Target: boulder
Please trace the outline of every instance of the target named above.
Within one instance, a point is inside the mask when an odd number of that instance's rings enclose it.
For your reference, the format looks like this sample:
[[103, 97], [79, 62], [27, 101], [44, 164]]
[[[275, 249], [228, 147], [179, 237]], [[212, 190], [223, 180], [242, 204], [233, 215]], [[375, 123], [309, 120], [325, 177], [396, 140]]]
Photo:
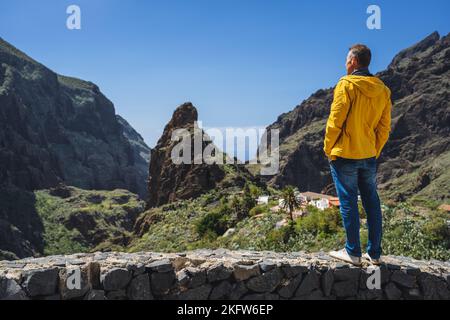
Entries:
[[115, 291], [123, 289], [128, 285], [131, 279], [131, 273], [129, 270], [122, 268], [115, 268], [108, 270], [103, 274], [101, 276], [101, 281], [104, 291]]

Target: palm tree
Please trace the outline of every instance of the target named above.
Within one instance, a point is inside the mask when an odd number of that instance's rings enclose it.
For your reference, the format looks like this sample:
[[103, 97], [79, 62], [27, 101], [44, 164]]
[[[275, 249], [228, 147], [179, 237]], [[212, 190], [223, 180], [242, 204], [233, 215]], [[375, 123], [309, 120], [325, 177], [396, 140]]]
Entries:
[[282, 191], [282, 196], [284, 200], [282, 207], [283, 209], [288, 211], [290, 215], [291, 221], [293, 221], [293, 212], [300, 207], [301, 203], [301, 201], [297, 199], [296, 195], [295, 188], [291, 186], [286, 186]]

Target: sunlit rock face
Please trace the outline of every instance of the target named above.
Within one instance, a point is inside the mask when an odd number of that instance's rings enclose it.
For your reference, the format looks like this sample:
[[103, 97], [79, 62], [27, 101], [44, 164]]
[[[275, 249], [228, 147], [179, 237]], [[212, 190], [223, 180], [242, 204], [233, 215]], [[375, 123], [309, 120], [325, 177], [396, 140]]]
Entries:
[[[205, 161], [204, 155], [216, 156], [223, 151], [214, 146], [210, 139], [196, 123], [198, 119], [198, 111], [189, 101], [181, 105], [175, 110], [171, 119], [165, 127], [164, 131], [155, 148], [152, 149], [149, 173], [148, 197], [148, 207], [155, 207], [182, 199], [189, 199], [194, 198], [214, 188], [237, 187], [243, 187], [246, 181], [257, 182], [257, 179], [252, 176], [244, 166], [233, 160], [233, 164], [225, 165], [225, 161], [217, 161], [211, 164]], [[173, 151], [183, 149], [186, 144], [189, 155], [180, 163], [173, 159], [173, 154], [183, 156], [182, 152]], [[197, 140], [200, 147], [198, 152], [194, 147]], [[182, 129], [186, 134], [182, 140]]]

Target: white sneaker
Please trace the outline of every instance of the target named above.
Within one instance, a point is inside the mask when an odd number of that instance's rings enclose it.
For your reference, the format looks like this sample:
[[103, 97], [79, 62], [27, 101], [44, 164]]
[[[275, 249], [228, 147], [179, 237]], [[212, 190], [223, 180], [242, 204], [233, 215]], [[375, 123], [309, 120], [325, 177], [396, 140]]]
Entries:
[[382, 264], [383, 262], [381, 258], [381, 257], [378, 259], [372, 259], [368, 253], [365, 253], [363, 256], [363, 258], [367, 260], [372, 264], [378, 266]]
[[331, 257], [336, 259], [341, 260], [354, 265], [357, 266], [361, 266], [361, 258], [359, 257], [352, 256], [349, 254], [348, 253], [346, 249], [341, 249], [343, 250], [335, 251], [331, 251], [329, 254]]

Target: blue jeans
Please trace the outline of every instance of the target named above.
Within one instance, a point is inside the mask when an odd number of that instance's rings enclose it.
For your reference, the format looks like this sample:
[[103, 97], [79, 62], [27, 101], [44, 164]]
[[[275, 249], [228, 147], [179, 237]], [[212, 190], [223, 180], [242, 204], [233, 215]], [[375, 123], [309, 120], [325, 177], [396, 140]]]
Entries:
[[376, 181], [377, 168], [376, 158], [357, 160], [339, 158], [330, 162], [331, 171], [340, 203], [340, 210], [347, 236], [346, 249], [349, 254], [356, 257], [361, 257], [360, 233], [360, 222], [358, 208], [358, 189], [359, 189], [363, 206], [367, 215], [368, 239], [367, 251], [371, 258], [376, 259], [380, 258], [382, 250], [381, 246], [382, 232], [382, 216]]

